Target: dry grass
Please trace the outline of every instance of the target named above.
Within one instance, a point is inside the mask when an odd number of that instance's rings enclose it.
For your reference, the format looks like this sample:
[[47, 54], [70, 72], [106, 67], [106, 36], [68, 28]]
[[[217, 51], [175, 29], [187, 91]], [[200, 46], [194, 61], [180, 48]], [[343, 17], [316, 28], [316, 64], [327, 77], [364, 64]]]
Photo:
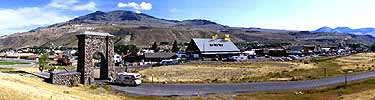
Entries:
[[[170, 98], [166, 97], [144, 96], [130, 96], [120, 93], [113, 92], [111, 88], [107, 86], [87, 85], [81, 85], [74, 87], [70, 87], [50, 84], [43, 81], [44, 80], [31, 75], [25, 74], [18, 74], [4, 73], [0, 72], [0, 100], [187, 100], [191, 99], [198, 100], [202, 99], [198, 97], [188, 98]], [[20, 71], [37, 71], [36, 68], [12, 68], [8, 69], [3, 70]]]
[[17, 68], [17, 70], [29, 72], [35, 73], [39, 73], [41, 71], [36, 67], [27, 67], [23, 68]]
[[[327, 86], [311, 89], [300, 90], [280, 91], [268, 92], [248, 93], [243, 93], [236, 96], [237, 100], [248, 100], [248, 98], [252, 98], [251, 100], [255, 99], [256, 100], [373, 100], [375, 97], [375, 78], [353, 82], [350, 82], [346, 87], [346, 88], [341, 84]], [[296, 92], [299, 92], [303, 94], [296, 94]]]
[[29, 76], [22, 76], [18, 74], [14, 74], [0, 73], [0, 93], [1, 91], [0, 98], [1, 100], [5, 99], [6, 100], [40, 100], [44, 99], [53, 100], [108, 100], [129, 99], [133, 99], [122, 96], [112, 94], [102, 88], [93, 90], [88, 88], [90, 87], [88, 86], [70, 87], [63, 86], [59, 86], [46, 83], [41, 79]]
[[375, 89], [373, 89], [372, 90], [362, 91], [362, 92], [346, 95], [340, 97], [344, 99], [342, 100], [374, 100], [375, 98]]
[[245, 78], [250, 77], [259, 77], [264, 76], [271, 72], [291, 71], [295, 69], [308, 69], [315, 68], [315, 66], [308, 64], [300, 64], [292, 62], [281, 62], [268, 61], [264, 62], [242, 62], [220, 63], [204, 64], [182, 65], [164, 66], [158, 67], [142, 70], [140, 72], [144, 77], [144, 81], [163, 82], [225, 82], [232, 81], [230, 82], [240, 81]]
[[364, 70], [373, 69], [375, 65], [375, 53], [359, 53], [361, 54], [357, 54], [349, 56], [343, 57], [336, 59], [336, 60], [340, 65], [344, 65], [342, 67], [342, 69], [349, 69]]

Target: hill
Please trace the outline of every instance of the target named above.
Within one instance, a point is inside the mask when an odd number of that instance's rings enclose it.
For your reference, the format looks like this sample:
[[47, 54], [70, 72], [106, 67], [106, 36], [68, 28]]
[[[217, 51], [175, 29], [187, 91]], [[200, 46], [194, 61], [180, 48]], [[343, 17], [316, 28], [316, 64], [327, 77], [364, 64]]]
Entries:
[[333, 28], [328, 27], [324, 26], [325, 27], [322, 27], [312, 32], [329, 32], [344, 33], [358, 35], [368, 35], [375, 36], [375, 28], [366, 28], [352, 29], [348, 27], [338, 27], [333, 29]]
[[116, 44], [135, 44], [142, 47], [148, 46], [155, 42], [172, 42], [175, 40], [180, 43], [189, 42], [190, 39], [198, 37], [203, 38], [208, 38], [214, 34], [219, 34], [219, 36], [223, 36], [225, 34], [230, 34], [233, 41], [237, 43], [254, 43], [271, 44], [275, 43], [280, 44], [308, 44], [331, 45], [336, 45], [341, 42], [352, 43], [371, 44], [375, 41], [374, 37], [366, 35], [357, 35], [322, 32], [317, 33], [305, 31], [294, 31], [269, 29], [253, 28], [231, 27], [207, 20], [202, 19], [182, 20], [184, 21], [170, 20], [157, 18], [146, 14], [140, 14], [130, 11], [116, 10], [118, 11], [104, 12], [99, 11], [75, 18], [66, 22], [54, 24], [49, 26], [37, 28], [28, 32], [17, 33], [6, 36], [0, 37], [0, 48], [14, 48], [38, 46], [56, 46], [77, 47], [77, 39], [75, 35], [84, 31], [92, 31], [107, 32], [116, 36], [115, 39]]

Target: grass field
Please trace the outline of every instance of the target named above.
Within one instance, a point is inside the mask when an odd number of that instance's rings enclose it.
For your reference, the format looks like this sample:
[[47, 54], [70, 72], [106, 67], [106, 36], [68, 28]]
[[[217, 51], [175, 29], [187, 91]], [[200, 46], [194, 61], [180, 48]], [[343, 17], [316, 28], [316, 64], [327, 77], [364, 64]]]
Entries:
[[166, 66], [151, 68], [140, 71], [141, 74], [145, 76], [145, 81], [164, 82], [230, 82], [253, 81], [252, 78], [255, 77], [261, 77], [266, 76], [270, 73], [277, 72], [288, 72], [294, 70], [305, 70], [310, 69], [316, 67], [310, 64], [300, 64], [292, 62], [278, 62], [269, 61], [265, 62], [248, 62], [238, 63], [234, 62], [224, 63], [197, 64], [191, 65], [180, 65]]
[[299, 90], [292, 91], [276, 92], [264, 92], [258, 93], [240, 94], [236, 96], [236, 99], [241, 100], [249, 100], [250, 98], [256, 100], [374, 100], [375, 98], [375, 79], [368, 79], [370, 80], [366, 80], [352, 83], [345, 87], [341, 84], [341, 85], [330, 86], [322, 87], [314, 89], [304, 90], [299, 91]]
[[345, 74], [344, 70], [352, 70], [356, 73], [366, 72], [374, 69], [375, 61], [373, 60], [375, 57], [375, 53], [361, 53], [348, 56], [336, 57], [323, 57], [313, 58], [302, 60], [290, 61], [286, 62], [272, 61], [248, 62], [222, 62], [206, 64], [197, 64], [179, 65], [165, 66], [150, 68], [139, 71], [144, 77], [144, 81], [149, 82], [161, 82], [184, 83], [199, 83], [222, 82], [247, 82], [270, 81], [278, 81], [282, 80], [287, 81], [303, 80], [316, 79], [327, 77], [337, 76]]
[[31, 64], [28, 62], [20, 62], [8, 61], [0, 60], [0, 65], [9, 65], [22, 64]]

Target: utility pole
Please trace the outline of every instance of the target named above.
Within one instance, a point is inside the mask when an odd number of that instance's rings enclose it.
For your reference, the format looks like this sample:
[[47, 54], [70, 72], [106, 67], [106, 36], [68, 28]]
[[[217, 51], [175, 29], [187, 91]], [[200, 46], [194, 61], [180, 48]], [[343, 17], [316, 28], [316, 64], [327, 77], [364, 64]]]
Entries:
[[324, 78], [328, 77], [327, 76], [327, 69], [328, 68], [324, 67]]
[[345, 78], [344, 89], [346, 89], [347, 83], [347, 77], [348, 71], [345, 71]]
[[344, 89], [346, 89], [347, 85], [348, 81], [347, 83], [347, 74], [353, 72], [350, 70], [351, 71], [347, 70], [349, 71], [345, 71], [345, 80]]
[[151, 78], [152, 83], [153, 83], [153, 79], [154, 73], [153, 75], [152, 73]]

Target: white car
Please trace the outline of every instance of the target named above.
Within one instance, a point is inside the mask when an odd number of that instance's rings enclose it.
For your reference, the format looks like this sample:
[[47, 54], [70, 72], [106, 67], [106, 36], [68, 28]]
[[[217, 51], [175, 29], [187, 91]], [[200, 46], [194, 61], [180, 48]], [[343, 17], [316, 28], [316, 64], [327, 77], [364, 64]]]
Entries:
[[130, 73], [124, 72], [122, 73], [118, 73], [116, 79], [115, 78], [114, 83], [123, 85], [136, 86], [140, 85], [142, 83], [141, 79], [141, 75], [137, 73]]
[[168, 60], [163, 60], [158, 64], [165, 65], [175, 65], [179, 63], [178, 60], [170, 59]]

